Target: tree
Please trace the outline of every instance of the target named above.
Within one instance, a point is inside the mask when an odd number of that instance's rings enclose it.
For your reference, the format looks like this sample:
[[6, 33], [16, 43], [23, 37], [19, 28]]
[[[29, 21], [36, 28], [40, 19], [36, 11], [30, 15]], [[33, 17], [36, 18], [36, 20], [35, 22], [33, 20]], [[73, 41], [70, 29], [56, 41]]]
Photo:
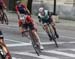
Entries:
[[32, 1], [34, 0], [28, 0], [27, 7], [29, 10], [31, 14], [32, 12]]

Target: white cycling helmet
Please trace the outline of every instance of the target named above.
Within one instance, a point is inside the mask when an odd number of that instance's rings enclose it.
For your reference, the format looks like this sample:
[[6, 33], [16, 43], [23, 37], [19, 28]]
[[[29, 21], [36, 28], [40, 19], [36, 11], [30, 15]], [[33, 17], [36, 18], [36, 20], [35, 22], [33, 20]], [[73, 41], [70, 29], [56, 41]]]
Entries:
[[44, 8], [42, 7], [40, 7], [39, 10], [39, 12], [43, 12]]

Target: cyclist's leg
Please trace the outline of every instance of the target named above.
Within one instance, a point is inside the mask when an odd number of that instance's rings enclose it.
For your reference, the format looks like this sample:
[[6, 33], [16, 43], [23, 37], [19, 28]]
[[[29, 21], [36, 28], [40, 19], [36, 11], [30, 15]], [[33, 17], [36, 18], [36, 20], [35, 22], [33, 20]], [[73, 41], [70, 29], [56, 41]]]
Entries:
[[3, 15], [2, 9], [0, 9], [0, 17], [4, 16]]
[[3, 11], [4, 10], [0, 9], [0, 20], [3, 25]]
[[40, 43], [40, 38], [38, 34], [37, 33], [36, 29], [33, 24], [30, 24], [29, 27], [31, 31], [32, 29], [32, 32], [34, 35], [36, 39], [37, 37], [36, 42], [40, 45], [40, 49], [44, 49], [42, 45]]
[[56, 30], [56, 27], [55, 22], [51, 16], [48, 20], [49, 22], [52, 26], [52, 27], [54, 30], [56, 37], [59, 38], [59, 36]]
[[56, 27], [54, 22], [51, 23], [53, 29], [54, 29], [55, 34], [58, 39], [59, 37], [59, 36], [57, 32]]
[[2, 8], [1, 10], [2, 14], [2, 21], [4, 17], [4, 12]]
[[5, 43], [0, 42], [0, 47], [1, 45], [2, 49], [6, 54], [4, 55], [6, 55], [6, 59], [11, 59], [11, 54], [10, 54], [8, 49], [6, 45], [5, 44]]
[[4, 40], [2, 32], [0, 30], [0, 42], [1, 44], [0, 45], [5, 53], [6, 53], [6, 56], [8, 53], [10, 58], [10, 54], [8, 49], [4, 42]]
[[39, 36], [38, 35], [36, 31], [34, 30], [32, 30], [32, 33], [36, 36], [34, 37], [38, 39], [35, 40], [36, 42], [40, 47], [40, 49], [44, 49], [45, 48], [41, 45]]
[[47, 34], [50, 40], [52, 40], [52, 38], [49, 31], [47, 23], [43, 23], [43, 28]]

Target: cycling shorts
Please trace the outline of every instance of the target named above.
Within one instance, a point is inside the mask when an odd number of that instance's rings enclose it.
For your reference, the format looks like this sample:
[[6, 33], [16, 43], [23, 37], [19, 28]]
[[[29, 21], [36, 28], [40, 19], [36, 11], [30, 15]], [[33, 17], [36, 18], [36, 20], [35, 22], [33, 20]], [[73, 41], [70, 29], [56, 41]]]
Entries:
[[35, 30], [35, 28], [33, 24], [31, 23], [27, 24], [26, 22], [24, 25], [23, 23], [23, 28], [31, 30]]
[[49, 18], [46, 20], [42, 19], [42, 23], [44, 24], [45, 23], [52, 24], [50, 23], [54, 21], [50, 18]]
[[3, 35], [1, 31], [0, 32], [0, 39], [3, 39]]

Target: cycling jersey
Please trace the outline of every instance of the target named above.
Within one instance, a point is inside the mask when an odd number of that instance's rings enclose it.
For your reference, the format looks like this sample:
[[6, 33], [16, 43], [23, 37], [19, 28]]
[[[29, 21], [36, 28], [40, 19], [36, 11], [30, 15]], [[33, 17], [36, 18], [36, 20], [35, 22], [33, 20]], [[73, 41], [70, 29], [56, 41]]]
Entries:
[[24, 4], [20, 4], [22, 5], [16, 5], [16, 12], [18, 12], [19, 10], [20, 14], [27, 14], [27, 10], [23, 10], [27, 8]]
[[44, 10], [44, 14], [43, 16], [40, 12], [38, 15], [38, 18], [44, 23], [49, 23], [47, 22], [51, 23], [52, 22], [51, 15], [49, 15], [49, 11], [48, 10]]
[[29, 28], [30, 30], [37, 29], [37, 26], [34, 22], [32, 18], [28, 15], [27, 14], [24, 25], [20, 19], [19, 22], [19, 26], [24, 26], [22, 27], [26, 29]]
[[32, 18], [28, 15], [26, 15], [25, 18], [25, 20], [23, 19], [24, 20], [20, 19], [18, 23], [19, 23], [19, 27], [21, 24], [24, 24], [24, 22], [28, 24], [29, 23], [33, 23], [33, 22]]

